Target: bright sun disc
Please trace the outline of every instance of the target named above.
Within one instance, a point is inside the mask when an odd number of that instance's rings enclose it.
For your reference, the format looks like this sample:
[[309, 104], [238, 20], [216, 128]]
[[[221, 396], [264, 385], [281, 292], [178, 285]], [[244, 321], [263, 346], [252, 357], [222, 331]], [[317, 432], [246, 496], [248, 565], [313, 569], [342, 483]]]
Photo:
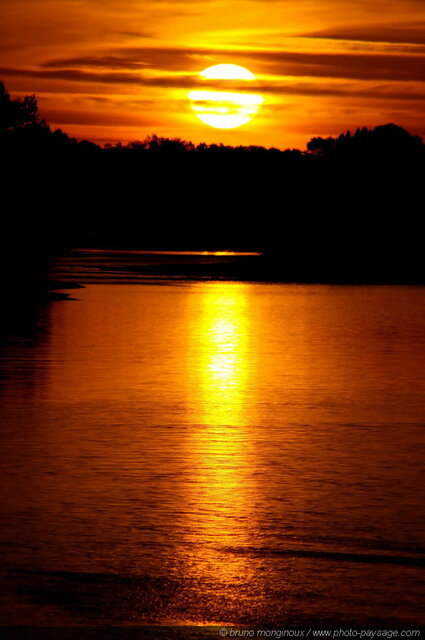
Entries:
[[[239, 91], [195, 90], [190, 92], [188, 96], [191, 101], [192, 110], [201, 121], [212, 127], [228, 129], [238, 127], [249, 122], [257, 112], [263, 101], [262, 95], [250, 94]], [[224, 81], [251, 81], [256, 78], [250, 71], [241, 66], [230, 64], [220, 64], [209, 67], [198, 74], [204, 79]]]

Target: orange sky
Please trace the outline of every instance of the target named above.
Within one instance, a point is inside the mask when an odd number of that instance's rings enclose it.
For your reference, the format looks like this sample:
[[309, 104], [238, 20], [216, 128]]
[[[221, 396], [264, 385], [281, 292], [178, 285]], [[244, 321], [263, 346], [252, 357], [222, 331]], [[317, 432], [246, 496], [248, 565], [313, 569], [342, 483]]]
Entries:
[[[199, 142], [304, 148], [311, 136], [339, 134], [347, 129], [393, 122], [425, 137], [425, 4], [424, 0], [168, 0], [0, 0], [0, 76], [13, 97], [36, 92], [42, 114], [53, 128], [59, 127], [71, 135], [100, 142], [139, 140], [150, 134], [182, 138]], [[255, 119], [240, 128], [229, 130], [214, 129], [200, 122], [191, 111], [187, 93], [199, 84], [198, 72], [209, 66], [221, 63], [241, 64], [257, 76], [255, 89], [264, 95], [264, 105]]]

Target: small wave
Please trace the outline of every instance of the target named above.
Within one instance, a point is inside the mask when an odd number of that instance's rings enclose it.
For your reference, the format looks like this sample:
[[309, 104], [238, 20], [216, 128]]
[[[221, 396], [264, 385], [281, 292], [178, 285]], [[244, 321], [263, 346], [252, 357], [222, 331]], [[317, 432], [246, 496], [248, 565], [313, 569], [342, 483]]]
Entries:
[[418, 566], [425, 566], [425, 556], [395, 555], [375, 553], [365, 553], [334, 551], [307, 549], [276, 549], [261, 547], [226, 547], [226, 552], [238, 555], [247, 555], [253, 557], [278, 557], [283, 556], [287, 557], [316, 558], [326, 560], [341, 562], [349, 562], [379, 564], [388, 564]]

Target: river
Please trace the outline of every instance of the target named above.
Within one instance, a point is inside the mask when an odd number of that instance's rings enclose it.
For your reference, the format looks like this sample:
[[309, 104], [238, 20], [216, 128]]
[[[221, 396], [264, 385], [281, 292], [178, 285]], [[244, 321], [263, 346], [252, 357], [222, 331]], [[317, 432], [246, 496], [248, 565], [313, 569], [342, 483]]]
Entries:
[[0, 623], [8, 625], [255, 625], [353, 624], [418, 625], [421, 621], [421, 594], [424, 590], [425, 541], [424, 537], [425, 287], [308, 285], [167, 279], [108, 284], [91, 278], [85, 288], [73, 291], [73, 299], [53, 301], [40, 305], [22, 326], [7, 334], [1, 353], [2, 487], [2, 599]]

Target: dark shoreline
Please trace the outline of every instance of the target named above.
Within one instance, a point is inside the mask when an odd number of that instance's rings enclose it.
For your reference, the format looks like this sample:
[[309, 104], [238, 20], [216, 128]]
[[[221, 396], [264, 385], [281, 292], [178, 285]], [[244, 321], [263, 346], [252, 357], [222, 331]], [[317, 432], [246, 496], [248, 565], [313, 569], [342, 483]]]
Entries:
[[317, 266], [315, 274], [312, 272], [310, 263], [306, 266], [290, 264], [283, 256], [266, 253], [249, 254], [236, 252], [223, 255], [223, 252], [167, 251], [123, 249], [105, 249], [97, 247], [71, 250], [67, 252], [53, 263], [53, 277], [58, 277], [60, 286], [55, 288], [75, 288], [77, 283], [85, 284], [104, 281], [109, 282], [141, 283], [151, 279], [193, 281], [219, 281], [265, 283], [300, 284], [357, 285], [401, 285], [424, 286], [425, 280], [419, 273], [417, 277], [406, 274], [365, 273], [363, 269], [349, 269], [333, 270], [326, 264]]

